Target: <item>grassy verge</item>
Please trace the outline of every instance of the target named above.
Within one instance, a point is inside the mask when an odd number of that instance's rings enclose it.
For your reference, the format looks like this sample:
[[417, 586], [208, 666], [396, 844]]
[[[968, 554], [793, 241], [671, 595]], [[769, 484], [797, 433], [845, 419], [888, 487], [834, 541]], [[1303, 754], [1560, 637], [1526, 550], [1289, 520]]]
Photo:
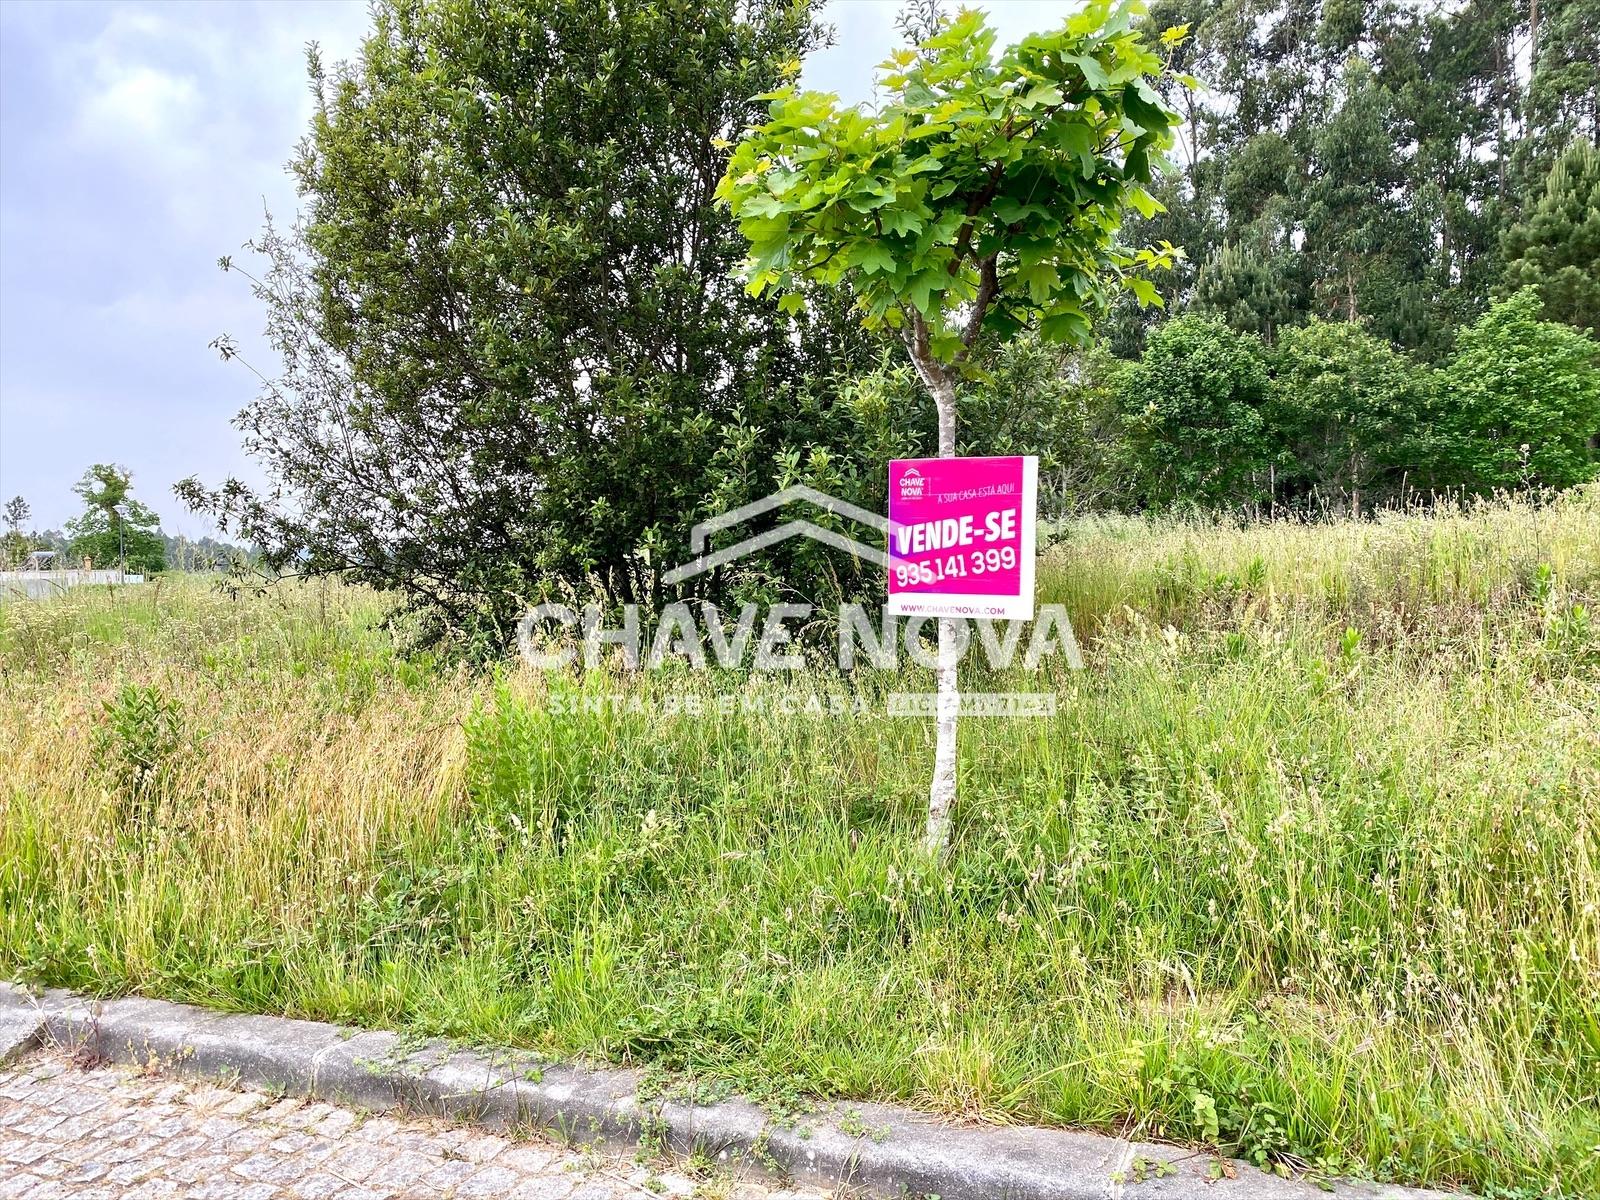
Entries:
[[[1329, 527], [1110, 522], [1071, 527], [1040, 575], [1043, 593], [1072, 607], [1089, 669], [989, 680], [997, 689], [1056, 688], [1056, 718], [965, 723], [955, 854], [938, 870], [915, 853], [932, 744], [927, 722], [813, 710], [920, 684], [915, 673], [750, 681], [674, 674], [543, 679], [509, 669], [483, 677], [401, 660], [375, 624], [383, 605], [363, 592], [313, 585], [239, 603], [192, 585], [0, 608], [0, 971], [31, 981], [422, 1030], [644, 1063], [733, 1083], [781, 1106], [815, 1095], [885, 1098], [987, 1119], [1136, 1129], [1294, 1168], [1466, 1186], [1491, 1195], [1600, 1196], [1600, 626], [1600, 492], [1541, 509], [1511, 503]], [[730, 690], [753, 702], [691, 716], [668, 698]]]

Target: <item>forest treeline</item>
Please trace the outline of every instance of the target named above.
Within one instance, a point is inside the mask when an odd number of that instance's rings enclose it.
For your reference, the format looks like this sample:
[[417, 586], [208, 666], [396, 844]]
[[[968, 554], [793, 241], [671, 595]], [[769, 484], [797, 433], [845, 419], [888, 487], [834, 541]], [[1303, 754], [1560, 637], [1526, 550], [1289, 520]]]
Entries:
[[[1172, 89], [1171, 101], [1185, 116], [1176, 166], [1157, 189], [1167, 212], [1129, 228], [1130, 239], [1164, 237], [1186, 248], [1189, 263], [1161, 285], [1169, 300], [1220, 312], [1232, 327], [1275, 342], [1282, 330], [1316, 317], [1361, 322], [1381, 339], [1432, 362], [1450, 352], [1456, 331], [1482, 314], [1492, 299], [1525, 284], [1538, 287], [1550, 318], [1592, 331], [1600, 317], [1600, 166], [1594, 152], [1600, 108], [1600, 5], [1593, 0], [1480, 0], [1458, 5], [1350, 0], [1162, 0], [1147, 18], [1153, 29], [1187, 22], [1191, 35], [1177, 50], [1182, 68], [1203, 82], [1200, 91]], [[1137, 349], [1142, 322], [1124, 319], [1107, 331], [1119, 353]]]
[[1600, 321], [1600, 3], [1485, 0], [1455, 6], [1403, 3], [1170, 0], [1152, 7], [1148, 26], [1189, 25], [1176, 65], [1202, 82], [1201, 89], [1170, 88], [1169, 101], [1185, 115], [1174, 167], [1156, 189], [1166, 211], [1129, 223], [1129, 242], [1164, 239], [1185, 247], [1186, 259], [1158, 283], [1166, 309], [1118, 307], [1101, 331], [1113, 355], [1136, 360], [1105, 432], [1122, 438], [1093, 494], [1118, 506], [1282, 504], [1343, 510], [1436, 491], [1570, 485], [1593, 476], [1600, 415], [1593, 336]]
[[[597, 11], [579, 0], [380, 0], [360, 56], [345, 64], [309, 60], [317, 110], [292, 165], [302, 196], [298, 221], [272, 224], [226, 269], [246, 272], [284, 366], [236, 421], [273, 487], [185, 482], [179, 494], [277, 567], [342, 574], [403, 594], [434, 631], [503, 647], [528, 601], [555, 594], [660, 602], [660, 575], [686, 557], [692, 523], [798, 482], [880, 508], [887, 459], [934, 448], [934, 409], [911, 379], [898, 338], [862, 330], [847, 295], [818, 291], [779, 305], [747, 293], [736, 272], [748, 248], [714, 190], [743, 131], [767, 118], [766, 94], [829, 38], [822, 6], [778, 0], [642, 0]], [[1055, 509], [1352, 510], [1436, 493], [1568, 485], [1594, 476], [1600, 400], [1594, 333], [1600, 290], [1600, 0], [1435, 5], [1324, 0], [1172, 0], [1141, 17], [1148, 44], [1174, 57], [1165, 103], [1183, 119], [1172, 163], [1149, 186], [1165, 210], [1130, 218], [1119, 235], [1130, 247], [1170, 241], [1186, 254], [1154, 279], [1161, 305], [1118, 304], [1098, 316], [1089, 345], [1066, 349], [1025, 338], [976, 345], [959, 398], [961, 453], [1039, 453]], [[862, 591], [882, 583], [800, 538], [698, 580], [714, 599], [787, 595], [816, 581]], [[937, 28], [937, 4], [912, 5], [907, 30]]]

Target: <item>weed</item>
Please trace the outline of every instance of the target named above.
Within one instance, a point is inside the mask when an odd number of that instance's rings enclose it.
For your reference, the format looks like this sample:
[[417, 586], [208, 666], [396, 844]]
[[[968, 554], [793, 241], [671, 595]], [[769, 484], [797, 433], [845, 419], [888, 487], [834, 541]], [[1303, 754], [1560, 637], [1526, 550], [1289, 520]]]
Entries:
[[837, 1123], [839, 1130], [851, 1137], [865, 1137], [880, 1145], [887, 1140], [892, 1132], [891, 1126], [885, 1124], [874, 1127], [866, 1123], [859, 1110], [851, 1108], [845, 1111]]
[[103, 768], [109, 773], [126, 799], [137, 806], [129, 810], [130, 821], [141, 822], [148, 814], [147, 798], [149, 785], [178, 751], [183, 739], [182, 707], [154, 685], [143, 686], [129, 683], [119, 688], [112, 699], [105, 701], [95, 741], [97, 755]]

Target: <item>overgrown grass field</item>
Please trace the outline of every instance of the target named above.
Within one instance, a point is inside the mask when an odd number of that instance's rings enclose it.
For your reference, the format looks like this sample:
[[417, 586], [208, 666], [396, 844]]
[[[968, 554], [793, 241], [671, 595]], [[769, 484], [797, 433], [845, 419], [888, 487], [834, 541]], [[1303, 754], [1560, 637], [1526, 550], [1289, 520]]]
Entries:
[[[1041, 598], [1070, 605], [1088, 668], [968, 681], [993, 690], [1056, 689], [1055, 718], [964, 721], [955, 845], [946, 864], [920, 857], [931, 721], [815, 714], [806, 699], [931, 687], [917, 672], [749, 680], [732, 676], [475, 674], [398, 655], [376, 595], [312, 583], [241, 601], [186, 581], [0, 607], [0, 973], [27, 981], [370, 1024], [654, 1066], [792, 1110], [813, 1096], [892, 1099], [977, 1119], [1087, 1126], [1191, 1142], [1284, 1169], [1355, 1173], [1507, 1196], [1600, 1196], [1600, 620], [1600, 490], [1540, 506], [1510, 502], [1332, 525], [1103, 522], [1070, 526], [1041, 568]], [[697, 716], [669, 710], [668, 696], [731, 689], [769, 701]]]

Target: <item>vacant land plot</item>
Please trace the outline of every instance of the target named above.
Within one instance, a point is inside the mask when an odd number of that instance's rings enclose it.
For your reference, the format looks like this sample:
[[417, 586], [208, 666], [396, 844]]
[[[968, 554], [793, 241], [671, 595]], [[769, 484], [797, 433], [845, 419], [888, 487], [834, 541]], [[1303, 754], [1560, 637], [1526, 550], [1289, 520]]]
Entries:
[[[968, 686], [1059, 691], [1055, 718], [967, 722], [953, 856], [937, 866], [918, 856], [932, 732], [928, 722], [882, 717], [881, 694], [927, 685], [916, 673], [785, 677], [480, 674], [400, 657], [379, 622], [382, 598], [317, 584], [238, 602], [196, 585], [90, 595], [0, 609], [0, 972], [33, 981], [437, 1033], [652, 1064], [792, 1110], [812, 1094], [893, 1099], [989, 1119], [1112, 1127], [1215, 1146], [1287, 1168], [1463, 1185], [1497, 1195], [1600, 1196], [1600, 682], [1600, 492], [1537, 507], [1513, 503], [1324, 526], [1112, 523], [1072, 527], [1040, 573], [1043, 597], [1071, 606], [1088, 669], [969, 679]], [[784, 701], [691, 716], [662, 701], [718, 691]], [[842, 717], [812, 712], [809, 696], [867, 697], [866, 713]]]

